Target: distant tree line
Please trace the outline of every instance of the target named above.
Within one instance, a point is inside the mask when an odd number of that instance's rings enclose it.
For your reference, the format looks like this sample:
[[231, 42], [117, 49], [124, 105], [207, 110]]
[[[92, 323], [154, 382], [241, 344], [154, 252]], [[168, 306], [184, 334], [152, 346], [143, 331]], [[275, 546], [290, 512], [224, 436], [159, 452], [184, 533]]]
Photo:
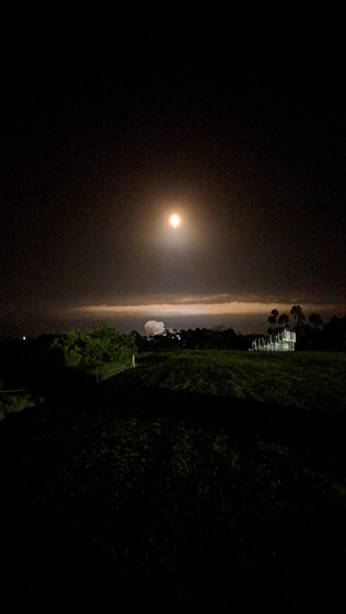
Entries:
[[136, 346], [140, 352], [156, 350], [166, 350], [171, 351], [183, 349], [233, 349], [246, 350], [249, 345], [249, 336], [238, 334], [231, 328], [222, 328], [213, 329], [200, 328], [192, 329], [174, 329], [166, 332], [162, 335], [157, 335], [150, 337], [142, 336], [136, 331], [132, 331], [132, 335], [135, 340]]
[[[289, 314], [284, 313], [280, 314], [277, 309], [273, 309], [268, 317], [268, 321], [271, 326], [267, 329], [268, 334], [274, 334], [289, 327], [297, 333], [296, 350], [334, 351], [346, 351], [346, 317], [333, 316], [328, 322], [324, 323], [320, 314], [312, 313], [307, 319], [300, 305], [293, 305]], [[156, 335], [152, 337], [141, 336], [136, 330], [131, 332], [139, 351], [194, 349], [224, 349], [247, 350], [255, 338], [263, 337], [263, 334], [237, 334], [232, 328], [218, 327], [213, 329], [200, 328], [192, 329], [175, 329], [168, 331], [163, 335]]]
[[[186, 349], [195, 349], [202, 350], [213, 349], [248, 350], [254, 339], [263, 336], [254, 334], [243, 335], [235, 332], [232, 328], [218, 327], [213, 329], [201, 328], [181, 330], [171, 329], [164, 334], [148, 337], [133, 331], [126, 336], [106, 322], [102, 322], [91, 330], [86, 332], [71, 330], [62, 335], [46, 334], [36, 338], [23, 339], [0, 339], [0, 390], [14, 387], [28, 387], [40, 390], [44, 381], [48, 383], [51, 377], [54, 382], [62, 371], [68, 369], [92, 375], [98, 379], [102, 372], [103, 366], [115, 362], [130, 367], [136, 352], [157, 351], [182, 351]], [[273, 334], [289, 326], [297, 333], [296, 349], [314, 351], [346, 351], [346, 317], [333, 316], [325, 323], [320, 314], [312, 313], [307, 319], [300, 305], [293, 305], [289, 314], [279, 314], [278, 310], [273, 309], [268, 318], [269, 325], [268, 333]]]

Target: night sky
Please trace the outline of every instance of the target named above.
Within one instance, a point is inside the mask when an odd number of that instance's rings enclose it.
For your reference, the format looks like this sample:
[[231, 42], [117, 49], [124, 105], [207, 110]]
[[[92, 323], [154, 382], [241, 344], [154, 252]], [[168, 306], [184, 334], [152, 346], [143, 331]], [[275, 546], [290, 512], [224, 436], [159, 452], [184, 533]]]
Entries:
[[[176, 305], [183, 325], [206, 323], [191, 305], [225, 305], [239, 300], [239, 313], [247, 303], [268, 303], [268, 310], [279, 304], [335, 305], [335, 313], [346, 303], [345, 245], [346, 213], [345, 135], [346, 125], [345, 67], [342, 62], [313, 56], [273, 64], [231, 60], [226, 56], [186, 51], [167, 56], [156, 49], [124, 58], [115, 52], [111, 62], [60, 59], [59, 54], [47, 63], [44, 54], [28, 59], [23, 55], [8, 65], [2, 77], [1, 126], [1, 227], [0, 231], [1, 285], [0, 322], [8, 327], [19, 321], [78, 318], [85, 310], [98, 318], [97, 305], [125, 307], [118, 317], [131, 319], [135, 305], [139, 331], [147, 318], [164, 319], [168, 307], [141, 314], [138, 305]], [[166, 224], [169, 214], [179, 210], [183, 223], [176, 232]], [[232, 325], [232, 315], [220, 315], [222, 322]]]

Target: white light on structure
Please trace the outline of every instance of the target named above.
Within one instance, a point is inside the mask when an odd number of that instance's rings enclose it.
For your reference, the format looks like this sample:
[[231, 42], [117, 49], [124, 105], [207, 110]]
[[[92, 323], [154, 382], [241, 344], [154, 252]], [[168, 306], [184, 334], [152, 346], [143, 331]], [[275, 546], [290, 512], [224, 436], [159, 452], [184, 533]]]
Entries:
[[26, 336], [23, 336], [22, 339], [24, 341], [26, 341]]
[[268, 337], [264, 337], [256, 339], [252, 342], [252, 348], [250, 348], [250, 351], [266, 351], [268, 352], [273, 351], [277, 352], [282, 351], [295, 351], [296, 336], [296, 332], [286, 329], [281, 331], [274, 335], [269, 335]]
[[176, 214], [172, 214], [170, 217], [169, 221], [171, 226], [176, 229], [180, 224], [181, 223], [181, 219], [180, 219], [179, 215]]

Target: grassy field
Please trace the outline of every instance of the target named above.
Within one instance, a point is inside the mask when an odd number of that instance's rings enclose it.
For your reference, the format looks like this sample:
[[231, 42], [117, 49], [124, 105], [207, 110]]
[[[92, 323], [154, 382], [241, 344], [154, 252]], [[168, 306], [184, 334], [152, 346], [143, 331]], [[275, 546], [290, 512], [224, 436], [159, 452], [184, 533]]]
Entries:
[[[11, 598], [12, 611], [55, 611], [73, 602], [77, 610], [93, 603], [95, 611], [141, 612], [147, 606], [156, 610], [206, 609], [218, 612], [269, 609], [284, 612], [323, 607], [331, 611], [342, 597], [346, 544], [344, 522], [346, 515], [346, 415], [344, 409], [345, 358], [342, 354], [265, 356], [233, 352], [204, 351], [144, 355], [137, 368], [121, 372], [96, 386], [95, 379], [74, 381], [69, 371], [69, 386], [47, 390], [47, 404], [7, 416], [0, 425], [0, 521], [2, 529], [2, 599]], [[290, 397], [289, 386], [295, 390], [300, 381], [300, 395]]]
[[176, 390], [186, 390], [192, 392], [282, 405], [288, 407], [329, 411], [346, 409], [346, 353], [330, 353], [308, 352], [264, 354], [235, 351], [194, 350], [192, 351], [151, 353], [139, 356], [137, 368], [123, 373], [118, 380], [124, 383]]

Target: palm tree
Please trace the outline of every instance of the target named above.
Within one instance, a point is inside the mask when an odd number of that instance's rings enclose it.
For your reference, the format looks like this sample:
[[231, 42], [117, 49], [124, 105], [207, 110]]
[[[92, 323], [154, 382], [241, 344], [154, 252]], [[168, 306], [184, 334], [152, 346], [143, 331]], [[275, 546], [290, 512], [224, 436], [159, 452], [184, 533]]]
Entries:
[[297, 328], [301, 327], [305, 320], [305, 316], [302, 309], [299, 305], [293, 305], [290, 312], [293, 317], [296, 321], [296, 324]]
[[268, 322], [272, 324], [276, 324], [277, 322], [277, 318], [279, 314], [278, 310], [277, 309], [273, 309], [272, 311], [271, 309], [271, 314], [268, 318]]

